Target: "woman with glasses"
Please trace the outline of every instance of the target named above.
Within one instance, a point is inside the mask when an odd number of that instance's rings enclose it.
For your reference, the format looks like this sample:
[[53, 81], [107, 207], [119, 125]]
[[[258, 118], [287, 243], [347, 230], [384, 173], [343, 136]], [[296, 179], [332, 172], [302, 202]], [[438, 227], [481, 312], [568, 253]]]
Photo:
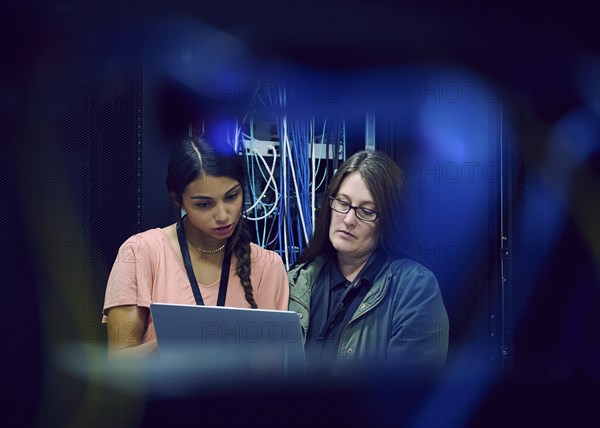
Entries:
[[336, 172], [324, 196], [324, 204], [317, 217], [314, 233], [307, 248], [288, 274], [290, 281], [290, 309], [299, 313], [303, 329], [308, 365], [314, 369], [327, 368], [334, 362], [385, 363], [410, 370], [414, 368], [435, 369], [444, 367], [448, 344], [448, 318], [437, 281], [433, 273], [421, 264], [407, 257], [405, 250], [408, 206], [406, 181], [402, 172], [393, 159], [384, 153], [373, 151], [362, 151], [349, 158]]

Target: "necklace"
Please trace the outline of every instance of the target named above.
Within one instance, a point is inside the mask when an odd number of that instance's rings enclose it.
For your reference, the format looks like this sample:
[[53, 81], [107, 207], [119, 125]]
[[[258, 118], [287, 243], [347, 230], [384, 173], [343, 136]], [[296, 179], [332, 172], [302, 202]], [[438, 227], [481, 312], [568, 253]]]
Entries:
[[188, 240], [186, 241], [195, 249], [199, 252], [207, 254], [213, 254], [217, 253], [221, 251], [225, 248], [225, 244], [224, 244], [218, 248], [217, 248], [213, 250], [206, 250], [196, 247]]

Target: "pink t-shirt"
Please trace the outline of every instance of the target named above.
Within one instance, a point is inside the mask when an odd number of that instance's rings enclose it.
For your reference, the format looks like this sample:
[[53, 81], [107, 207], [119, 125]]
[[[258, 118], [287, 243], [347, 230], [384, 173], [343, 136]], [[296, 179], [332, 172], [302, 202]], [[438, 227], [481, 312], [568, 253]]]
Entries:
[[[164, 231], [159, 227], [132, 236], [122, 245], [113, 266], [108, 280], [103, 311], [102, 324], [107, 322], [107, 310], [115, 306], [134, 305], [148, 308], [152, 302], [196, 305], [187, 274], [183, 265]], [[289, 286], [287, 274], [281, 258], [277, 253], [262, 248], [251, 242], [251, 272], [250, 276], [255, 300], [259, 309], [288, 310]], [[251, 308], [244, 296], [243, 288], [239, 277], [235, 271], [236, 259], [234, 255], [232, 258], [225, 306], [247, 308]], [[220, 280], [210, 284], [198, 284], [205, 304], [209, 306], [216, 305]], [[142, 343], [156, 338], [151, 314], [147, 329], [143, 335]]]

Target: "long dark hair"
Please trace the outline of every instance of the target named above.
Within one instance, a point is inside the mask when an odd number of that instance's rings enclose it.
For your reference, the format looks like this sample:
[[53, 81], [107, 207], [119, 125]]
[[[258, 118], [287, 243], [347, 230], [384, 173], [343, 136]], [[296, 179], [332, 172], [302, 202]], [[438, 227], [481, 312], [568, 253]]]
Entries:
[[331, 210], [329, 206], [329, 198], [336, 196], [342, 183], [347, 176], [354, 172], [359, 172], [373, 198], [379, 214], [377, 227], [379, 236], [378, 249], [391, 256], [398, 258], [407, 257], [408, 228], [411, 209], [407, 183], [404, 174], [396, 162], [387, 154], [377, 151], [360, 151], [352, 156], [343, 163], [335, 173], [324, 195], [322, 205], [317, 216], [313, 235], [309, 241], [307, 248], [297, 261], [296, 265], [313, 261], [319, 254], [336, 254], [329, 238], [329, 230], [331, 219]]
[[[169, 161], [166, 181], [167, 189], [173, 197], [173, 201], [179, 212], [182, 206], [182, 195], [188, 184], [203, 175], [218, 177], [227, 177], [238, 181], [242, 187], [242, 213], [245, 206], [246, 174], [244, 163], [241, 157], [231, 147], [227, 142], [217, 138], [211, 139], [206, 135], [187, 138], [173, 148]], [[245, 297], [252, 308], [258, 308], [254, 299], [250, 277], [251, 270], [250, 257], [250, 234], [246, 220], [242, 215], [232, 235], [228, 240], [225, 251], [234, 254], [237, 260], [236, 272], [240, 279], [245, 293]], [[179, 222], [183, 218], [179, 216]]]

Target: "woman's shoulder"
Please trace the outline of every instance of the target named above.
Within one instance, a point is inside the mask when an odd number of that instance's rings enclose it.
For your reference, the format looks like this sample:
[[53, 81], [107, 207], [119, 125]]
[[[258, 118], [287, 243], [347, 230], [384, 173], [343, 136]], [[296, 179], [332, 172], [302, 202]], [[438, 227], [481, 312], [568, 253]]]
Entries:
[[143, 261], [150, 262], [154, 260], [166, 251], [166, 237], [161, 229], [157, 228], [133, 234], [122, 243], [117, 254], [116, 261], [130, 262], [119, 264], [123, 267], [133, 267], [133, 262]]
[[444, 323], [448, 322], [443, 302], [441, 290], [437, 279], [433, 271], [423, 264], [418, 261], [408, 258], [398, 258], [393, 260], [389, 266], [392, 280], [394, 286], [388, 288], [390, 298], [397, 302], [401, 302], [401, 308], [411, 307], [411, 311], [416, 310], [420, 311], [422, 314], [427, 313], [437, 322]]
[[390, 258], [385, 265], [385, 268], [387, 272], [406, 278], [416, 277], [429, 278], [437, 282], [435, 275], [432, 270], [418, 261], [408, 258]]
[[251, 242], [250, 245], [250, 260], [253, 265], [258, 265], [265, 266], [271, 264], [279, 264], [283, 265], [283, 261], [278, 253], [274, 251], [266, 249], [256, 244]]
[[125, 247], [133, 245], [138, 246], [143, 245], [150, 246], [159, 245], [163, 243], [166, 237], [164, 229], [158, 228], [154, 228], [148, 230], [136, 233], [132, 235], [124, 241], [121, 247]]
[[297, 263], [289, 270], [288, 274], [291, 283], [295, 284], [302, 277], [304, 281], [311, 282], [317, 277], [328, 259], [327, 255], [317, 255], [313, 260], [306, 262], [301, 263]]
[[433, 271], [418, 261], [408, 258], [394, 258], [387, 260], [383, 274], [386, 278], [394, 278], [392, 281], [398, 285], [392, 288], [392, 295], [397, 299], [406, 296], [425, 296], [438, 295], [440, 292], [438, 281]]
[[403, 270], [410, 271], [408, 270], [425, 271], [430, 271], [430, 269], [423, 264], [416, 260], [410, 258], [400, 257], [393, 257], [389, 259], [389, 265], [395, 269], [399, 270]]

